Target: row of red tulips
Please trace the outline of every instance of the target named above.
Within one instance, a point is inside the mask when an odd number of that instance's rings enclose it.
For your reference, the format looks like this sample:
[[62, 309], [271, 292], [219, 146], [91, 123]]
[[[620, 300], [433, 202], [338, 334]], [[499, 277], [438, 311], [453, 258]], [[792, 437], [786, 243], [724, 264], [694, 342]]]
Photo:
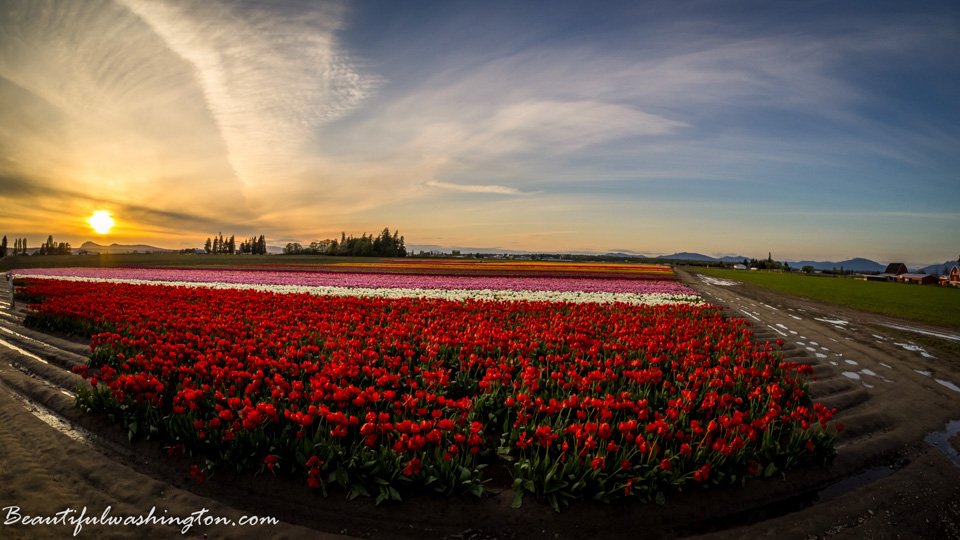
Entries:
[[37, 327], [93, 336], [91, 364], [79, 371], [90, 383], [77, 397], [82, 407], [110, 414], [136, 437], [141, 434], [164, 441], [172, 452], [203, 456], [216, 466], [297, 476], [324, 492], [330, 484], [341, 485], [353, 496], [372, 494], [379, 501], [399, 498], [405, 489], [481, 494], [487, 465], [506, 466], [513, 476], [517, 505], [524, 492], [533, 492], [558, 508], [576, 499], [657, 499], [687, 485], [721, 485], [782, 471], [804, 462], [821, 461], [833, 454], [832, 411], [808, 401], [804, 379], [812, 369], [783, 362], [771, 344], [755, 346], [744, 322], [724, 317], [718, 308], [703, 304], [659, 306], [329, 297], [139, 285], [25, 280], [20, 293], [36, 302], [26, 322]]

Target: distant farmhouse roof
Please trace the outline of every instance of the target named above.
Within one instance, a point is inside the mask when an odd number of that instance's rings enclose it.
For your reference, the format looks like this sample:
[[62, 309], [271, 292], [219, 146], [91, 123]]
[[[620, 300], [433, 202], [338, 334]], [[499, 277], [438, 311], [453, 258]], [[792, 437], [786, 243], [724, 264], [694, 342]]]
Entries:
[[882, 274], [889, 274], [898, 275], [908, 273], [908, 270], [904, 263], [890, 263]]
[[862, 278], [869, 281], [898, 281], [901, 275], [908, 273], [908, 270], [904, 263], [890, 263], [886, 268], [884, 272], [876, 275], [863, 275]]
[[909, 273], [899, 274], [898, 280], [905, 283], [928, 284], [934, 284], [938, 282], [938, 278], [933, 275], [919, 274]]

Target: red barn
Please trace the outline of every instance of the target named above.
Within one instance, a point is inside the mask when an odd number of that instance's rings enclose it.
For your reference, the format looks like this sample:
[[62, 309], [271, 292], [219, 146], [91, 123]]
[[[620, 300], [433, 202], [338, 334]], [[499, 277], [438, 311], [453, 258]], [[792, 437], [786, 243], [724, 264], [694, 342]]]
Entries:
[[884, 274], [900, 275], [903, 274], [908, 273], [908, 270], [904, 263], [890, 263], [887, 267], [883, 273]]
[[956, 266], [953, 266], [948, 276], [942, 276], [940, 279], [940, 284], [960, 287], [960, 267]]

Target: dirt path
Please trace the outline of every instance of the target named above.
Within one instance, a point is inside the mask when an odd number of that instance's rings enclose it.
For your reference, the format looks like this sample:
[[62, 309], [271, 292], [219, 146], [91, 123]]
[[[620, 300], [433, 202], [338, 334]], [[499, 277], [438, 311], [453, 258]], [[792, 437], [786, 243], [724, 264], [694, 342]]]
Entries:
[[[24, 329], [1, 295], [0, 301], [0, 508], [17, 506], [21, 515], [52, 517], [68, 509], [98, 517], [109, 507], [111, 516], [165, 515], [185, 518], [204, 508], [208, 515], [238, 521], [242, 516], [276, 517], [279, 523], [242, 527], [234, 525], [195, 526], [182, 535], [180, 526], [84, 525], [79, 537], [150, 538], [347, 538], [340, 534], [366, 538], [669, 538], [682, 536], [800, 538], [832, 536], [890, 538], [960, 538], [960, 458], [956, 458], [957, 436], [942, 444], [947, 453], [924, 441], [931, 433], [944, 432], [946, 421], [960, 419], [960, 393], [948, 385], [960, 382], [960, 373], [935, 350], [910, 350], [910, 344], [849, 317], [842, 320], [812, 305], [736, 285], [715, 285], [685, 274], [708, 298], [753, 323], [758, 340], [784, 339], [785, 353], [794, 361], [815, 364], [818, 380], [810, 384], [814, 399], [841, 409], [840, 419], [845, 425], [837, 458], [828, 468], [812, 467], [791, 472], [786, 479], [751, 480], [745, 488], [676, 494], [664, 507], [636, 504], [618, 507], [580, 503], [558, 515], [537, 500], [526, 501], [520, 510], [510, 509], [510, 489], [495, 485], [482, 500], [417, 498], [392, 506], [374, 507], [370, 500], [346, 501], [341, 493], [322, 499], [303, 486], [277, 478], [219, 475], [200, 485], [189, 474], [189, 460], [165, 457], [158, 445], [145, 441], [131, 443], [113, 424], [74, 409], [71, 392], [78, 380], [68, 369], [85, 361], [85, 345]], [[0, 524], [0, 538], [70, 538], [74, 532], [71, 525]]]
[[[834, 476], [847, 479], [838, 486], [865, 484], [822, 505], [750, 527], [750, 535], [780, 537], [783, 530], [794, 530], [814, 536], [889, 537], [959, 538], [960, 530], [960, 457], [956, 454], [960, 444], [960, 373], [957, 360], [944, 351], [915, 343], [901, 329], [908, 328], [959, 339], [952, 332], [792, 297], [740, 283], [679, 271], [687, 284], [701, 290], [708, 301], [721, 305], [751, 323], [757, 340], [783, 340], [787, 357], [814, 365], [817, 380], [810, 383], [811, 398], [840, 410], [837, 419], [846, 426], [839, 439], [838, 455], [830, 470]], [[736, 536], [741, 531], [733, 530], [720, 536]]]

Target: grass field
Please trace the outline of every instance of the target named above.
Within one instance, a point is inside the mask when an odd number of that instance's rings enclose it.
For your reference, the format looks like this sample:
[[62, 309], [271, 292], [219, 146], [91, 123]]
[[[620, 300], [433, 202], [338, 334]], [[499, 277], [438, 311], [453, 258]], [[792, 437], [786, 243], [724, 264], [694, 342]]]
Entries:
[[757, 272], [698, 267], [689, 269], [690, 271], [720, 278], [729, 279], [794, 295], [866, 311], [929, 323], [960, 331], [960, 288], [865, 281], [855, 279], [782, 273]]

